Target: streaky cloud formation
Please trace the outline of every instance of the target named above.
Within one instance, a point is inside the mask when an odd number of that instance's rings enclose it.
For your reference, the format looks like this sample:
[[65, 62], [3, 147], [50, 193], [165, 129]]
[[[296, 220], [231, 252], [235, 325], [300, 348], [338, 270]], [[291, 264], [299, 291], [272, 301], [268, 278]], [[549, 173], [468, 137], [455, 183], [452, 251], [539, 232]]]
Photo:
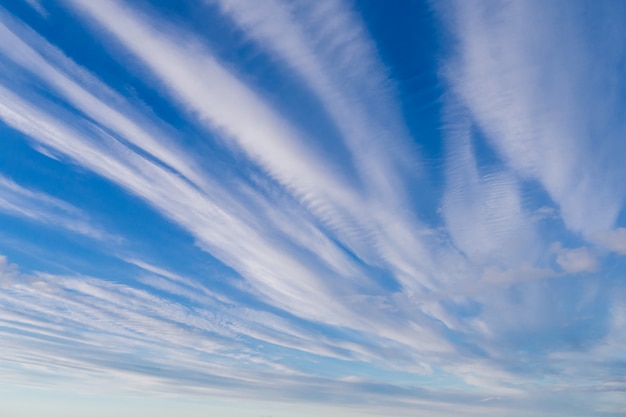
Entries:
[[9, 413], [38, 414], [34, 405], [22, 404], [20, 398], [60, 395], [52, 410], [95, 416], [123, 395], [114, 413], [128, 414], [131, 400], [145, 405], [164, 404], [154, 415], [224, 413], [236, 416], [267, 415], [529, 416], [533, 415], [614, 416], [623, 414], [626, 308], [624, 278], [626, 246], [623, 120], [624, 5], [608, 1], [426, 1], [390, 6], [375, 2], [261, 0], [208, 0], [204, 2], [28, 1], [0, 5], [0, 330], [1, 366], [12, 399], [4, 406]]
[[113, 235], [109, 237], [106, 232], [91, 224], [85, 214], [71, 205], [42, 193], [27, 189], [6, 178], [0, 176], [0, 210], [8, 214], [49, 225], [66, 229], [71, 232], [82, 234], [94, 239], [114, 239]]
[[[616, 139], [621, 123], [618, 113], [622, 82], [615, 74], [623, 57], [623, 41], [617, 28], [623, 14], [622, 6], [602, 1], [590, 12], [583, 2], [572, 4], [556, 1], [547, 3], [531, 1], [521, 4], [503, 6], [498, 2], [489, 2], [479, 5], [468, 2], [454, 2], [455, 14], [450, 17], [460, 40], [456, 58], [449, 63], [447, 74], [453, 90], [504, 161], [522, 177], [539, 181], [560, 209], [561, 215], [568, 228], [586, 235], [613, 227], [624, 201], [624, 185], [617, 179], [624, 166], [618, 160], [624, 150], [622, 141]], [[597, 33], [593, 19], [599, 19], [605, 28], [601, 33]]]

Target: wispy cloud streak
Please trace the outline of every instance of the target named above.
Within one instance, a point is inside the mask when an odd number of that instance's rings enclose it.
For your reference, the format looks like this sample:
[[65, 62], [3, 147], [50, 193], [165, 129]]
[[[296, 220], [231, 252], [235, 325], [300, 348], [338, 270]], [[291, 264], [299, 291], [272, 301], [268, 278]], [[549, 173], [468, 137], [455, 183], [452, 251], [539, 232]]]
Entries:
[[[516, 4], [499, 1], [490, 1], [481, 3], [452, 1], [446, 18], [459, 42], [454, 57], [446, 65], [445, 74], [457, 98], [465, 106], [504, 161], [522, 177], [539, 181], [559, 208], [562, 217], [568, 227], [587, 236], [613, 227], [624, 200], [623, 167], [617, 156], [624, 153], [623, 141], [616, 139], [623, 126], [618, 111], [624, 82], [614, 74], [623, 56], [624, 47], [618, 21], [623, 15], [622, 5], [611, 8], [608, 2], [601, 2], [587, 21], [585, 2], [541, 2], [533, 1]], [[595, 19], [603, 22], [601, 32], [595, 32], [588, 22]], [[611, 44], [609, 53], [597, 45]]]
[[76, 233], [100, 240], [107, 239], [117, 239], [104, 231], [92, 225], [86, 214], [72, 205], [43, 193], [34, 192], [19, 185], [11, 180], [0, 175], [0, 211], [11, 215], [46, 224], [63, 228]]
[[[392, 191], [382, 191], [380, 186], [371, 190], [376, 197], [357, 195], [345, 178], [333, 174], [333, 169], [319, 169], [327, 166], [322, 157], [306, 144], [306, 137], [262, 100], [260, 96], [229, 71], [201, 46], [180, 48], [184, 36], [174, 33], [166, 35], [155, 30], [151, 24], [134, 17], [134, 12], [114, 2], [89, 3], [78, 1], [79, 6], [115, 35], [120, 42], [140, 58], [165, 85], [166, 89], [213, 129], [224, 133], [224, 140], [233, 142], [290, 191], [334, 231], [345, 244], [365, 261], [393, 268], [397, 279], [413, 291], [434, 285], [429, 274], [434, 270], [425, 244], [413, 234], [405, 232], [423, 227], [407, 214], [398, 196], [386, 199], [378, 197]], [[371, 150], [353, 155], [356, 159], [365, 158], [371, 172], [377, 172], [378, 168], [372, 169], [371, 161], [377, 158], [386, 166], [380, 177], [389, 180], [398, 175], [392, 168], [391, 162], [384, 162], [387, 152]], [[400, 188], [386, 184], [385, 190]], [[406, 247], [411, 247], [411, 253], [407, 253]], [[386, 207], [381, 202], [392, 203]], [[355, 135], [346, 135], [353, 140]]]

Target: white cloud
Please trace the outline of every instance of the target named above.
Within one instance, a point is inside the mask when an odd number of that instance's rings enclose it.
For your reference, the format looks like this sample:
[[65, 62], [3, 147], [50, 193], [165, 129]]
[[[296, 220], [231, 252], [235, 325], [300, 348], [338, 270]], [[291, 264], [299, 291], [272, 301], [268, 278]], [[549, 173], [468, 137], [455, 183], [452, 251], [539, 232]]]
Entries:
[[590, 249], [586, 247], [582, 247], [571, 249], [561, 247], [557, 245], [553, 248], [556, 253], [556, 262], [565, 272], [569, 273], [594, 272], [599, 268], [599, 262], [596, 256], [592, 253]]
[[619, 113], [621, 95], [611, 93], [625, 90], [618, 68], [626, 49], [623, 33], [618, 22], [622, 14], [601, 5], [595, 9], [593, 18], [603, 22], [601, 31], [590, 31], [588, 24], [587, 8], [578, 3], [559, 1], [550, 2], [536, 1], [514, 2], [496, 1], [475, 3], [462, 1], [450, 1], [450, 7], [441, 9], [457, 42], [444, 70], [454, 96], [462, 103], [506, 164], [522, 177], [539, 181], [557, 205], [567, 227], [586, 236], [613, 227], [623, 203], [626, 191], [622, 178], [626, 173], [618, 155], [624, 155], [623, 119]]
[[263, 49], [268, 50], [294, 70], [321, 101], [332, 119], [342, 134], [342, 138], [354, 156], [353, 162], [357, 167], [362, 184], [371, 191], [371, 195], [382, 200], [402, 201], [403, 176], [419, 169], [414, 150], [409, 147], [410, 140], [399, 111], [398, 105], [394, 102], [385, 70], [359, 16], [350, 10], [340, 1], [331, 0], [319, 1], [308, 4], [287, 3], [279, 0], [264, 0], [256, 7], [250, 7], [247, 1], [209, 0], [208, 3], [218, 3], [222, 11], [231, 18]]
[[0, 254], [0, 287], [5, 288], [12, 283], [14, 279], [18, 276], [19, 272], [17, 265], [8, 263], [6, 256]]
[[[242, 219], [225, 211], [233, 207], [222, 207], [174, 174], [138, 155], [130, 152], [98, 130], [92, 130], [79, 119], [73, 119], [71, 127], [66, 124], [67, 116], [60, 112], [54, 118], [20, 99], [4, 88], [0, 88], [0, 116], [5, 122], [29, 135], [39, 143], [55, 150], [110, 180], [150, 203], [165, 216], [175, 221], [196, 238], [201, 246], [246, 277], [258, 296], [291, 313], [308, 319], [347, 327], [391, 340], [405, 349], [419, 340], [423, 349], [447, 349], [448, 343], [440, 339], [435, 332], [422, 324], [396, 322], [387, 312], [371, 311], [366, 303], [346, 303], [341, 296], [347, 292], [352, 293], [362, 285], [356, 280], [368, 278], [358, 276], [337, 282], [326, 276], [329, 267], [299, 260], [291, 247], [276, 244], [275, 236], [262, 234], [264, 228], [254, 229]], [[406, 333], [407, 324], [413, 328], [415, 332]], [[419, 355], [408, 354], [419, 361]], [[54, 109], [54, 105], [48, 104], [48, 110]]]
[[532, 224], [522, 208], [522, 200], [517, 179], [504, 169], [485, 174], [479, 172], [474, 150], [472, 146], [469, 126], [462, 126], [463, 122], [458, 122], [460, 127], [449, 127], [447, 141], [448, 155], [446, 159], [446, 187], [443, 202], [443, 216], [446, 222], [447, 230], [456, 246], [475, 263], [493, 262], [509, 264], [521, 261], [532, 262], [533, 248], [535, 238]]
[[120, 239], [92, 224], [84, 212], [63, 201], [40, 192], [35, 192], [19, 185], [11, 180], [0, 175], [0, 211], [12, 215], [54, 226], [64, 228], [72, 232], [84, 235], [94, 239], [103, 240], [116, 240]]
[[156, 121], [143, 116], [128, 103], [118, 94], [112, 91], [95, 77], [69, 59], [65, 55], [29, 29], [16, 22], [11, 18], [0, 13], [6, 24], [0, 24], [0, 51], [34, 76], [45, 82], [48, 87], [103, 128], [112, 130], [121, 137], [141, 149], [199, 185], [203, 185], [201, 178], [199, 165], [191, 158], [182, 152], [177, 144], [155, 129], [149, 130], [144, 127], [156, 125]]
[[[365, 344], [352, 344], [333, 339], [267, 312], [224, 305], [207, 299], [196, 305], [191, 298], [183, 303], [131, 286], [83, 276], [61, 276], [39, 273], [26, 280], [17, 278], [9, 288], [0, 293], [0, 332], [3, 342], [3, 366], [11, 371], [6, 374], [9, 383], [18, 385], [55, 378], [55, 386], [82, 387], [122, 386], [126, 389], [171, 393], [174, 385], [176, 393], [214, 395], [230, 397], [262, 398], [269, 393], [283, 393], [272, 398], [292, 401], [300, 399], [303, 392], [316, 392], [327, 397], [329, 402], [344, 402], [352, 396], [360, 397], [362, 390], [377, 386], [383, 390], [381, 400], [388, 396], [384, 388], [395, 390], [391, 403], [399, 404], [421, 398], [439, 409], [454, 392], [440, 393], [436, 398], [427, 392], [410, 387], [400, 388], [367, 378], [356, 380], [348, 378], [336, 381], [318, 376], [313, 372], [300, 369], [300, 364], [319, 362], [319, 355], [352, 361], [373, 360]], [[6, 267], [6, 258], [0, 257], [0, 269], [19, 277], [15, 266]], [[337, 350], [364, 352], [365, 356], [339, 354]], [[371, 399], [379, 397], [375, 392], [367, 392]], [[393, 352], [393, 346], [386, 343], [387, 353]], [[296, 362], [288, 361], [297, 350]]]
[[[70, 1], [114, 35], [116, 39], [138, 57], [163, 84], [158, 85], [170, 94], [190, 113], [202, 121], [208, 128], [218, 132], [224, 141], [243, 150], [250, 160], [264, 168], [267, 174], [278, 182], [333, 232], [338, 239], [365, 262], [390, 268], [398, 281], [414, 292], [435, 286], [438, 269], [431, 261], [432, 257], [425, 242], [414, 232], [424, 227], [404, 210], [401, 198], [385, 198], [388, 192], [380, 193], [380, 188], [371, 189], [372, 194], [359, 195], [346, 178], [329, 168], [328, 164], [309, 143], [308, 138], [267, 104], [259, 94], [245, 84], [196, 41], [190, 41], [190, 36], [155, 29], [152, 21], [140, 18], [136, 12], [113, 1], [90, 2], [74, 0]], [[388, 151], [367, 152], [367, 158], [384, 157]], [[355, 153], [354, 158], [358, 160], [366, 156]], [[385, 170], [383, 176], [390, 179], [392, 175]]]

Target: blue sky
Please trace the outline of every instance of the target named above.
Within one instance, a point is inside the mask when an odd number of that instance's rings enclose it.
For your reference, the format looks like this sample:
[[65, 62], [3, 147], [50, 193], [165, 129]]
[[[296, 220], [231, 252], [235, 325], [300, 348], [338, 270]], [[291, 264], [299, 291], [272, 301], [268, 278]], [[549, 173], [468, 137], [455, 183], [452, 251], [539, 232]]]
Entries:
[[215, 415], [234, 417], [303, 416], [623, 416], [626, 385], [626, 210], [626, 117], [626, 3], [615, 1], [327, 0], [313, 1], [265, 0], [6, 0], [0, 4], [0, 410], [10, 416]]

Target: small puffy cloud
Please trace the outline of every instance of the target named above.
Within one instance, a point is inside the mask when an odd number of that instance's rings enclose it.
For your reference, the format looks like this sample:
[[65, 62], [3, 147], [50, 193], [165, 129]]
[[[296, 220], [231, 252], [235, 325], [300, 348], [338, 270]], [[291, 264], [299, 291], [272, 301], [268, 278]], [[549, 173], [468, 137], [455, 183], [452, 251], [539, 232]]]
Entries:
[[531, 220], [538, 222], [539, 221], [546, 220], [559, 219], [559, 214], [555, 208], [546, 206], [542, 206], [533, 212], [531, 216]]
[[593, 236], [593, 240], [599, 245], [609, 250], [617, 253], [621, 255], [626, 255], [626, 228], [621, 227], [616, 229], [598, 233]]
[[569, 273], [592, 272], [596, 271], [598, 267], [598, 261], [595, 255], [586, 247], [581, 247], [572, 249], [564, 248], [560, 245], [556, 245], [552, 248], [556, 253], [556, 262], [565, 272]]
[[3, 288], [9, 285], [17, 276], [19, 272], [17, 265], [8, 263], [6, 256], [0, 255], [0, 288]]

